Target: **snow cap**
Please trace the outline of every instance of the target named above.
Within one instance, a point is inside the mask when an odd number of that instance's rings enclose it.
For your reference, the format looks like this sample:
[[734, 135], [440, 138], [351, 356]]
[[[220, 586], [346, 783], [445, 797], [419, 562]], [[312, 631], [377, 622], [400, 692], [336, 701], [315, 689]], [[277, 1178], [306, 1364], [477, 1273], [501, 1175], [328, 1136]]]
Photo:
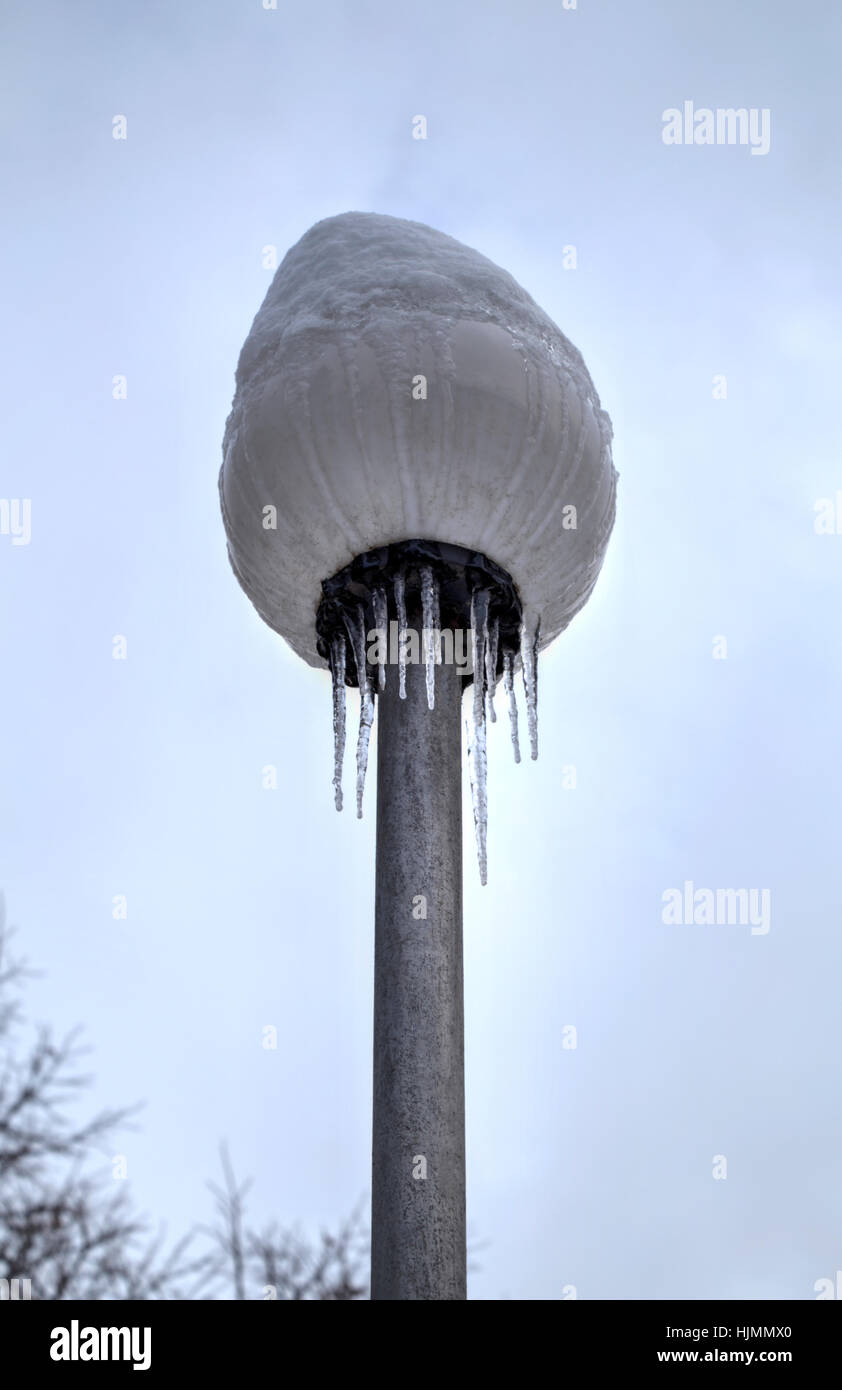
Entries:
[[509, 274], [465, 245], [423, 224], [371, 213], [348, 213], [319, 222], [289, 251], [275, 275], [239, 357], [234, 401], [225, 432], [220, 494], [231, 562], [237, 578], [263, 618], [312, 666], [326, 666], [316, 649], [315, 619], [323, 581], [374, 547], [412, 539], [446, 542], [482, 552], [508, 572], [518, 589], [528, 629], [540, 627], [539, 648], [545, 648], [586, 602], [598, 575], [614, 519], [616, 476], [611, 457], [611, 426], [579, 352]]

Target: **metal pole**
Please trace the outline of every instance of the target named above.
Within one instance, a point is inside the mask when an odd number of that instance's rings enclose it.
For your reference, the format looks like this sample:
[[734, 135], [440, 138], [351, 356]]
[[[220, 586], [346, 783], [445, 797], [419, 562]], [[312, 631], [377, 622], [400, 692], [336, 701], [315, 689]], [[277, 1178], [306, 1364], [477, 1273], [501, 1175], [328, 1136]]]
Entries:
[[435, 710], [427, 709], [424, 664], [409, 664], [406, 675], [406, 700], [399, 699], [397, 668], [389, 665], [386, 690], [378, 695], [378, 746], [375, 946], [372, 1227], [371, 1299], [381, 1300], [465, 1300], [466, 1291], [464, 1059], [462, 920], [461, 731], [462, 678], [455, 664], [436, 666]]

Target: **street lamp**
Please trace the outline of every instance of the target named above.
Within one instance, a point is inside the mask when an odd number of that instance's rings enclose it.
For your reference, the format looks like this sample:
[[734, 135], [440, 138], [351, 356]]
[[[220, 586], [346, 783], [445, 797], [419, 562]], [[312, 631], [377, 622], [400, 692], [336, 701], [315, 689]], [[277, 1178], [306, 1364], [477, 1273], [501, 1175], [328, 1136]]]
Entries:
[[378, 713], [372, 1236], [372, 1299], [459, 1299], [465, 1297], [465, 1221], [460, 712], [464, 687], [470, 686], [468, 747], [480, 876], [486, 878], [486, 717], [494, 718], [494, 689], [501, 680], [519, 759], [515, 670], [523, 670], [530, 751], [537, 757], [537, 656], [568, 624], [593, 590], [613, 523], [616, 477], [611, 458], [611, 427], [579, 353], [511, 276], [465, 245], [421, 224], [373, 214], [350, 213], [318, 223], [286, 254], [246, 340], [238, 363], [235, 400], [226, 427], [220, 493], [230, 558], [237, 578], [262, 617], [307, 663], [333, 673], [334, 798], [341, 809], [346, 685], [361, 691], [355, 803], [361, 816], [370, 733]]

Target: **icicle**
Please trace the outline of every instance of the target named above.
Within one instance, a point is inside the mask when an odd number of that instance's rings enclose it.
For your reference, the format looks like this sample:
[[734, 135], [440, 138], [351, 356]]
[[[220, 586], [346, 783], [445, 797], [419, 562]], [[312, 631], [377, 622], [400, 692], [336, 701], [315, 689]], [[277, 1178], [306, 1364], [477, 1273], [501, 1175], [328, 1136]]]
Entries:
[[357, 776], [356, 781], [357, 817], [362, 819], [362, 805], [371, 730], [374, 718], [374, 696], [366, 666], [365, 643], [365, 612], [362, 605], [358, 605], [356, 618], [346, 611], [343, 615], [353, 651], [360, 690], [360, 717], [357, 750]]
[[530, 639], [526, 625], [521, 624], [521, 656], [527, 707], [527, 717], [531, 754], [532, 759], [538, 759], [537, 709], [537, 668], [539, 624], [536, 628], [534, 636]]
[[486, 668], [487, 702], [488, 712], [491, 722], [496, 722], [496, 715], [493, 703], [497, 682], [497, 671], [499, 628], [499, 618], [495, 617], [491, 622], [486, 622]]
[[399, 650], [399, 699], [406, 699], [406, 631], [407, 621], [405, 599], [405, 575], [401, 572], [394, 577], [394, 595], [397, 614]]
[[435, 648], [435, 663], [440, 665], [442, 661], [441, 634], [440, 595], [440, 589], [438, 578], [434, 575], [433, 580], [433, 629], [436, 635]]
[[484, 722], [478, 727], [473, 716], [474, 712], [472, 703], [471, 717], [466, 720], [466, 726], [468, 750], [468, 762], [480, 879], [482, 886], [487, 885], [487, 755]]
[[343, 806], [342, 785], [342, 774], [346, 731], [345, 700], [346, 647], [345, 638], [340, 632], [333, 636], [330, 652], [330, 666], [332, 678], [333, 696], [334, 768], [333, 784], [335, 792], [335, 804], [337, 811], [341, 811]]
[[388, 604], [385, 590], [379, 586], [372, 591], [372, 601], [374, 620], [374, 626], [378, 634], [378, 687], [381, 692], [385, 689], [386, 666], [389, 632]]
[[484, 722], [484, 710], [488, 600], [488, 590], [477, 588], [472, 592], [470, 616], [473, 647], [473, 668], [474, 672], [473, 693], [473, 703], [476, 722]]
[[430, 565], [424, 565], [419, 568], [421, 584], [422, 622], [422, 637], [425, 649], [427, 701], [429, 710], [433, 710], [435, 706], [435, 665], [440, 659], [440, 643], [438, 639], [438, 621], [439, 599], [438, 584]]
[[503, 676], [504, 690], [508, 697], [508, 701], [511, 735], [515, 762], [520, 763], [520, 755], [518, 731], [518, 712], [514, 684], [514, 664], [515, 654], [512, 650], [506, 649], [503, 654]]
[[361, 688], [360, 723], [357, 756], [357, 779], [356, 784], [357, 806], [357, 818], [361, 819], [363, 815], [362, 807], [371, 731], [373, 725], [375, 709], [374, 695], [370, 680], [366, 673], [365, 678], [365, 699]]
[[487, 880], [487, 760], [485, 710], [486, 641], [488, 616], [488, 591], [476, 588], [471, 596], [471, 622], [474, 662], [474, 679], [472, 697], [472, 716], [469, 735], [469, 762], [475, 830], [481, 883], [485, 885]]

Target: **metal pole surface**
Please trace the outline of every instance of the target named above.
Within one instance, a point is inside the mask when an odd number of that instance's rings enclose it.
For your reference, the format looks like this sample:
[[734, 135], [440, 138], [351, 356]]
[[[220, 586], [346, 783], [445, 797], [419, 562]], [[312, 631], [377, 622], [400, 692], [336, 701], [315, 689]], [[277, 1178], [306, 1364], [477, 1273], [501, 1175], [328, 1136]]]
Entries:
[[462, 950], [461, 697], [463, 681], [455, 664], [435, 667], [435, 710], [428, 709], [423, 663], [406, 667], [406, 700], [399, 699], [397, 667], [388, 666], [386, 689], [377, 696], [378, 746], [375, 935], [373, 1134], [371, 1293], [372, 1300], [465, 1300], [466, 1280], [463, 955]]

